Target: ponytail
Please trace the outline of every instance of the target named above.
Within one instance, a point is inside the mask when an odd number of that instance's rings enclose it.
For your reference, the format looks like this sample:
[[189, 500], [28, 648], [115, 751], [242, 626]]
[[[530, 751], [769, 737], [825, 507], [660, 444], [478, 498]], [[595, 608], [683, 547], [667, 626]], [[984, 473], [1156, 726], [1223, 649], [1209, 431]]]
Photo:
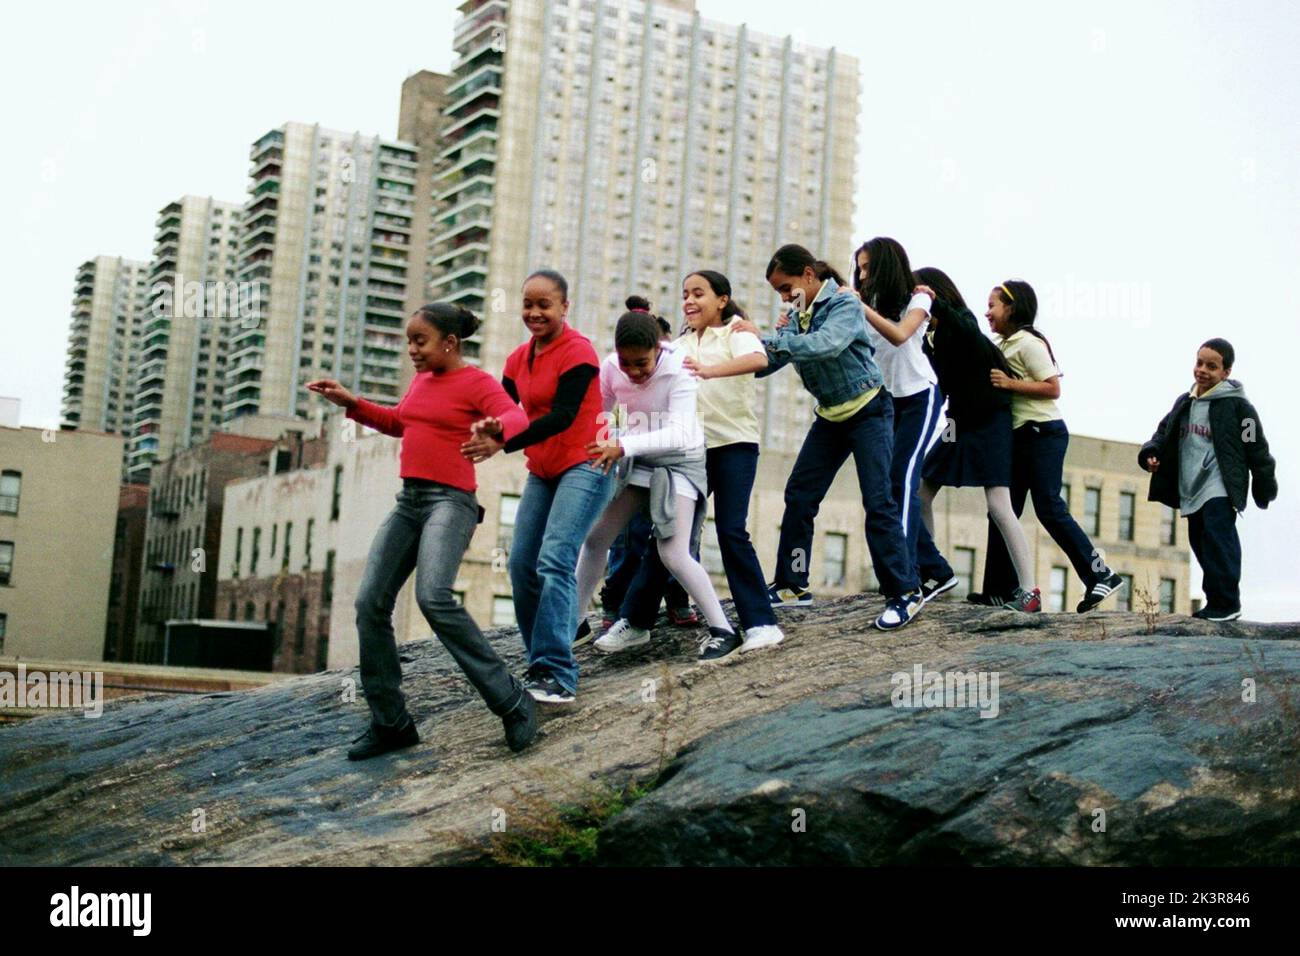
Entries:
[[733, 297], [732, 288], [728, 278], [721, 273], [711, 270], [697, 270], [687, 275], [696, 275], [705, 280], [715, 295], [728, 297], [728, 301], [721, 311], [721, 317], [724, 323], [736, 317], [747, 318], [746, 313]]

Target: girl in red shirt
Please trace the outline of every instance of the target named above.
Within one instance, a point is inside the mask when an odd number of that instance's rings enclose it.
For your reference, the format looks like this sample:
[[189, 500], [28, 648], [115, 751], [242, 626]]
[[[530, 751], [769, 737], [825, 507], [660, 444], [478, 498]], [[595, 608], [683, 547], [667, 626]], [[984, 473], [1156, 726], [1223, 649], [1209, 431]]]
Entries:
[[492, 417], [475, 425], [476, 437], [464, 445], [463, 454], [472, 461], [482, 461], [504, 448], [507, 453], [524, 449], [529, 474], [518, 507], [509, 564], [516, 618], [530, 660], [525, 686], [537, 701], [567, 705], [575, 700], [578, 672], [571, 645], [580, 614], [575, 573], [582, 542], [612, 496], [613, 478], [588, 464], [587, 445], [595, 441], [601, 427], [602, 403], [598, 378], [599, 360], [590, 341], [565, 323], [569, 307], [567, 281], [558, 272], [543, 270], [530, 275], [522, 288], [522, 321], [532, 336], [506, 360], [502, 384], [511, 397], [520, 402], [530, 421], [527, 429], [511, 438], [503, 438], [502, 421]]
[[479, 319], [461, 306], [439, 303], [423, 306], [407, 323], [408, 352], [417, 373], [397, 407], [386, 407], [358, 398], [334, 379], [315, 380], [306, 386], [347, 411], [347, 417], [402, 440], [400, 462], [403, 487], [372, 544], [356, 602], [362, 682], [373, 723], [348, 754], [350, 759], [364, 759], [417, 743], [419, 736], [400, 689], [401, 671], [391, 617], [399, 591], [414, 569], [416, 573], [416, 601], [432, 628], [493, 712], [502, 717], [509, 748], [519, 752], [533, 740], [538, 726], [534, 702], [485, 639], [452, 590], [459, 567], [481, 514], [475, 495], [474, 467], [458, 453], [474, 422], [487, 415], [499, 418], [507, 438], [525, 429], [527, 420], [492, 376], [464, 362], [460, 343], [475, 332]]

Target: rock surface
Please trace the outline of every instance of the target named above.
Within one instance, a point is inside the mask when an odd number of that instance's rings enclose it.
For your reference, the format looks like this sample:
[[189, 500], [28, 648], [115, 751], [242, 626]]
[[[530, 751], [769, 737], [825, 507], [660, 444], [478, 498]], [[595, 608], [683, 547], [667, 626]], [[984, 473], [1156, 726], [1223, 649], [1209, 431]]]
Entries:
[[[709, 668], [693, 661], [698, 631], [661, 627], [650, 647], [608, 658], [580, 648], [583, 675], [576, 706], [544, 712], [540, 740], [521, 756], [508, 753], [500, 729], [436, 640], [404, 644], [405, 691], [424, 741], [415, 748], [357, 765], [344, 752], [368, 720], [364, 700], [345, 693], [356, 672], [329, 672], [244, 692], [109, 702], [99, 720], [59, 713], [0, 730], [0, 864], [419, 864], [468, 862], [481, 858], [495, 828], [516, 826], [530, 803], [577, 803], [598, 789], [661, 778], [661, 784], [600, 832], [599, 860], [611, 863], [1295, 863], [1300, 855], [1300, 625], [1211, 624], [1180, 617], [1109, 613], [1027, 616], [938, 601], [904, 631], [887, 636], [870, 626], [882, 603], [875, 594], [782, 613], [786, 644]], [[976, 708], [893, 707], [891, 674], [926, 672], [998, 672], [997, 717], [982, 718]], [[505, 628], [491, 637], [516, 671], [523, 669], [517, 633]]]

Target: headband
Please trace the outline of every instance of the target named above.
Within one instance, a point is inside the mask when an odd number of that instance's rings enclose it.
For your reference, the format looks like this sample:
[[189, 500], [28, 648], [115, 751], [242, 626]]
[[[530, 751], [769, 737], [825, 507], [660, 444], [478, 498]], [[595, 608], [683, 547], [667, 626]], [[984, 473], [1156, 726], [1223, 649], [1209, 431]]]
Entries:
[[1015, 302], [1015, 297], [1009, 289], [1006, 284], [1001, 284], [999, 287], [1008, 297], [1011, 301]]

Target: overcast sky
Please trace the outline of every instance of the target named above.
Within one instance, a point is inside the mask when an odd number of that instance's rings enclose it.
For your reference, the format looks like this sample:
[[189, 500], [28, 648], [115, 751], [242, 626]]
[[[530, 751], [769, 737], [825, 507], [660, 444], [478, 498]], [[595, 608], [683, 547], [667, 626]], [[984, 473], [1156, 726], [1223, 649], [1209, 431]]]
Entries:
[[[841, 49], [859, 58], [862, 78], [855, 240], [889, 234], [905, 244], [915, 265], [938, 265], [950, 273], [974, 305], [1001, 279], [1023, 276], [1040, 291], [1039, 326], [1049, 335], [1065, 372], [1061, 407], [1072, 432], [1132, 441], [1144, 440], [1190, 378], [1195, 349], [1206, 338], [1223, 334], [1237, 346], [1237, 376], [1256, 405], [1279, 466], [1282, 499], [1264, 513], [1251, 506], [1243, 518], [1245, 611], [1253, 619], [1300, 619], [1296, 534], [1300, 527], [1300, 418], [1291, 407], [1300, 343], [1300, 8], [1283, 0], [1053, 3], [698, 0], [703, 16]], [[395, 137], [401, 81], [416, 69], [448, 70], [456, 5], [449, 0], [381, 4], [178, 0], [105, 3], [46, 2], [10, 9], [0, 75], [5, 93], [3, 288], [0, 394], [21, 397], [24, 425], [57, 425], [74, 270], [97, 253], [148, 259], [157, 209], [185, 192], [243, 201], [249, 144], [265, 130], [291, 120]], [[846, 268], [851, 250], [818, 250]]]

